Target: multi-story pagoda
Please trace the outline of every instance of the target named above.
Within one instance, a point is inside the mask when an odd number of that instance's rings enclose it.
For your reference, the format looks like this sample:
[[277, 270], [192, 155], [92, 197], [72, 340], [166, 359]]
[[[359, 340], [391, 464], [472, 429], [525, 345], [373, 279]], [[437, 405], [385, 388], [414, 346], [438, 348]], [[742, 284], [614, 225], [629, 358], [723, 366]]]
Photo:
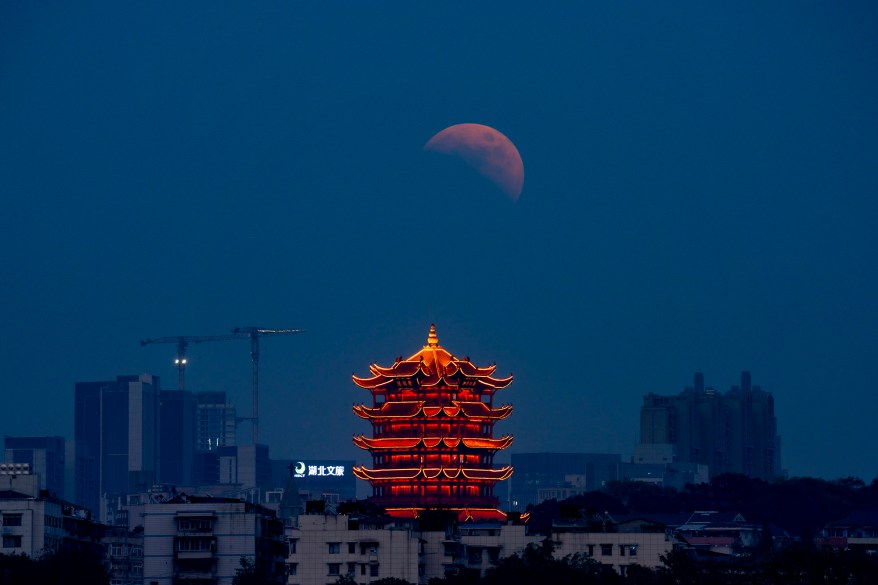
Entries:
[[372, 377], [362, 378], [353, 375], [354, 384], [371, 391], [372, 405], [354, 405], [354, 413], [372, 423], [374, 437], [354, 436], [354, 443], [372, 454], [373, 468], [358, 466], [353, 469], [355, 476], [370, 482], [373, 488], [372, 500], [396, 516], [417, 516], [420, 511], [429, 508], [456, 510], [460, 519], [502, 519], [506, 516], [498, 510], [498, 499], [493, 492], [495, 483], [511, 476], [512, 467], [493, 468], [493, 459], [496, 452], [509, 446], [513, 440], [511, 436], [493, 438], [494, 423], [511, 415], [511, 405], [494, 407], [494, 394], [511, 383], [513, 377], [493, 378], [496, 366], [478, 367], [467, 358], [459, 359], [439, 345], [435, 327], [431, 325], [426, 346], [407, 359], [398, 358], [391, 367], [370, 365]]

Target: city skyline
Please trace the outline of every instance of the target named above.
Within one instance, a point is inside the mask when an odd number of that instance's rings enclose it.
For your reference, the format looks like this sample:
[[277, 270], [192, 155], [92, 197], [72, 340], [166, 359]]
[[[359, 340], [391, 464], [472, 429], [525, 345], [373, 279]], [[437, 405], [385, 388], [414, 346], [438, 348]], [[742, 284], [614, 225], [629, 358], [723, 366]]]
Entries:
[[[260, 436], [275, 458], [364, 459], [349, 437], [369, 430], [349, 409], [367, 398], [349, 379], [420, 347], [431, 322], [448, 350], [517, 380], [498, 400], [516, 405], [503, 430], [516, 436], [510, 452], [632, 453], [643, 396], [677, 394], [701, 371], [707, 384], [725, 392], [745, 370], [774, 400], [784, 466], [792, 476], [876, 478], [874, 416], [878, 398], [872, 374], [878, 309], [878, 277], [874, 264], [878, 141], [877, 7], [746, 3], [733, 6], [563, 5], [553, 8], [491, 4], [476, 6], [250, 6], [158, 3], [139, 8], [98, 1], [76, 7], [13, 3], [0, 7], [0, 188], [5, 206], [0, 255], [3, 396], [0, 435], [73, 437], [74, 383], [147, 373], [161, 377], [161, 389], [177, 388], [172, 345], [139, 346], [142, 339], [176, 335], [216, 335], [251, 326], [306, 329], [303, 335], [262, 340], [260, 370]], [[488, 124], [511, 140], [524, 162], [524, 186], [516, 200], [459, 160], [423, 149], [428, 140], [449, 125]], [[187, 390], [226, 393], [240, 416], [250, 415], [250, 345], [233, 341], [190, 346]]]

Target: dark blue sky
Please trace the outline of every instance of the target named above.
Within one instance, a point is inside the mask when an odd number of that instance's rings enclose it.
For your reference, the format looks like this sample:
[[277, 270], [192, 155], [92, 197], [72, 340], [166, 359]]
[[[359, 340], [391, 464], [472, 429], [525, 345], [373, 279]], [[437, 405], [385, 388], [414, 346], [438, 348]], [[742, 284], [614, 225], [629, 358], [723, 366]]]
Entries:
[[[73, 382], [150, 371], [174, 388], [173, 345], [139, 347], [142, 337], [221, 334], [236, 326], [303, 327], [308, 333], [263, 342], [260, 432], [276, 457], [362, 458], [349, 437], [369, 429], [349, 408], [368, 397], [349, 377], [419, 350], [433, 321], [448, 350], [517, 377], [501, 398], [517, 408], [496, 430], [517, 436], [512, 450], [631, 452], [637, 433], [642, 394], [679, 392], [699, 369], [709, 384], [726, 391], [746, 368], [775, 398], [785, 466], [794, 475], [876, 477], [878, 278], [875, 259], [878, 180], [878, 8], [872, 3], [604, 3], [533, 4], [313, 3], [254, 3], [5, 2], [0, 7], [0, 320], [3, 407], [0, 411], [0, 434], [72, 434]], [[466, 121], [494, 126], [515, 143], [525, 163], [524, 190], [517, 204], [461, 162], [422, 151], [423, 144], [441, 128]], [[249, 413], [249, 356], [246, 342], [192, 346], [189, 389], [226, 390]]]

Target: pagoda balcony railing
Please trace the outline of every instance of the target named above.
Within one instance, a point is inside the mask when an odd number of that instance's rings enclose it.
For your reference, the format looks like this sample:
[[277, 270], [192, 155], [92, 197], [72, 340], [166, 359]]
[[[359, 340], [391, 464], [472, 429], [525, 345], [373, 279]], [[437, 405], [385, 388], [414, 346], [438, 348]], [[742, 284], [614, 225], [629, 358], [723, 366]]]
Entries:
[[432, 507], [439, 508], [496, 508], [499, 502], [497, 496], [461, 496], [457, 497], [449, 496], [379, 496], [372, 498], [378, 503], [397, 508], [409, 507], [418, 508]]

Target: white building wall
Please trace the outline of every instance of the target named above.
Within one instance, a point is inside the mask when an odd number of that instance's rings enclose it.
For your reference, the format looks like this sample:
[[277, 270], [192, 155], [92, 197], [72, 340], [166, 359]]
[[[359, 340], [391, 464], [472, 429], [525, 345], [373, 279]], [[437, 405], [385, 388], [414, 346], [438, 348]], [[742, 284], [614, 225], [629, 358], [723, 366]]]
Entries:
[[[288, 540], [294, 541], [287, 562], [292, 570], [287, 582], [291, 585], [309, 585], [332, 584], [340, 577], [349, 573], [349, 563], [353, 563], [355, 582], [365, 584], [388, 576], [403, 579], [414, 583], [426, 584], [432, 578], [443, 578], [447, 570], [461, 567], [480, 570], [482, 574], [500, 559], [522, 553], [528, 545], [541, 543], [546, 537], [542, 535], [527, 535], [525, 525], [483, 525], [477, 524], [460, 526], [456, 535], [444, 532], [417, 532], [401, 527], [377, 529], [348, 530], [350, 520], [347, 516], [323, 515], [303, 515], [298, 518], [298, 527], [288, 530]], [[632, 532], [607, 533], [603, 532], [571, 532], [557, 531], [552, 534], [557, 559], [577, 553], [589, 556], [623, 574], [629, 564], [654, 568], [662, 565], [660, 557], [673, 549], [673, 539], [664, 533]], [[360, 545], [375, 542], [375, 554], [363, 554]], [[377, 574], [371, 572], [371, 565], [378, 565]], [[350, 542], [356, 544], [353, 553], [348, 547]], [[337, 566], [338, 573], [333, 573], [333, 566]]]
[[231, 585], [242, 556], [256, 557], [256, 539], [259, 534], [259, 512], [246, 512], [246, 504], [242, 502], [173, 503], [146, 504], [144, 508], [144, 583], [149, 584], [154, 581], [159, 585], [171, 585], [174, 576], [175, 538], [185, 534], [178, 531], [177, 517], [181, 515], [190, 516], [198, 512], [205, 517], [213, 516], [215, 520], [210, 536], [216, 538], [216, 548], [209, 556], [215, 560], [216, 568], [213, 575], [217, 578], [216, 585]]
[[[54, 551], [60, 548], [66, 535], [64, 531], [61, 504], [54, 501], [31, 499], [12, 499], [8, 500], [0, 500], [0, 547], [0, 554], [25, 554], [34, 558], [44, 552]], [[11, 546], [20, 543], [20, 546]]]
[[307, 515], [299, 517], [299, 526], [288, 533], [288, 538], [296, 544], [290, 548], [296, 550], [288, 556], [288, 564], [291, 569], [288, 584], [306, 585], [334, 584], [340, 576], [351, 574], [356, 583], [370, 583], [386, 577], [394, 577], [418, 583], [419, 540], [409, 529], [393, 528], [349, 530], [349, 517], [342, 515]]
[[611, 565], [618, 573], [623, 573], [627, 565], [636, 564], [653, 569], [662, 565], [660, 557], [669, 553], [673, 547], [673, 539], [664, 533], [618, 532], [613, 533], [603, 532], [553, 532], [552, 539], [555, 544], [555, 558], [562, 558], [567, 555], [578, 553], [589, 555], [602, 564]]

